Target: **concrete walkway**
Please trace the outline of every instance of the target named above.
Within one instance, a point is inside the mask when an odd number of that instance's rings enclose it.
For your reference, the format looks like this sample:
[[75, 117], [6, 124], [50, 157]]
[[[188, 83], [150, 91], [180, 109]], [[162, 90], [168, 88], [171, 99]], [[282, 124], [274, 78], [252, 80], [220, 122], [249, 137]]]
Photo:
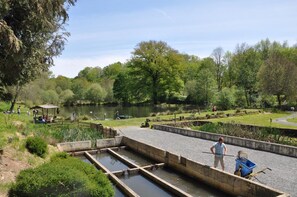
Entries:
[[297, 117], [297, 113], [295, 112], [293, 113], [289, 116], [284, 117], [280, 118], [278, 118], [272, 121], [273, 122], [285, 125], [294, 126], [296, 126], [297, 128], [297, 123], [290, 122], [286, 121], [289, 119], [295, 118]]
[[[173, 153], [178, 154], [198, 162], [211, 166], [213, 165], [213, 155], [202, 153], [204, 152], [208, 152], [214, 142], [197, 138], [189, 137], [157, 130], [134, 127], [119, 128], [120, 134], [147, 144], [155, 146]], [[228, 149], [227, 154], [236, 155], [239, 150], [242, 150], [248, 154], [250, 160], [257, 164], [257, 166], [254, 171], [255, 172], [267, 167], [271, 168], [273, 171], [266, 171], [266, 174], [259, 174], [257, 177], [261, 183], [283, 191], [297, 197], [297, 158], [294, 158], [256, 150], [244, 148], [237, 146], [226, 144]], [[225, 157], [226, 171], [233, 174], [235, 166], [235, 157]]]

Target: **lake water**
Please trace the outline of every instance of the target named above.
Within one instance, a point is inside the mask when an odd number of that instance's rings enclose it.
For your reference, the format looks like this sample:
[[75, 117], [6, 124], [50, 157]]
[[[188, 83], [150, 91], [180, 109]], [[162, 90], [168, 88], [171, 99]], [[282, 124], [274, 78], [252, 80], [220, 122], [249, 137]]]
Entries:
[[120, 115], [125, 115], [133, 117], [145, 117], [150, 116], [151, 113], [164, 112], [169, 111], [173, 112], [179, 110], [186, 110], [197, 109], [197, 107], [191, 106], [176, 105], [156, 106], [106, 106], [100, 105], [98, 106], [72, 106], [64, 107], [60, 108], [60, 114], [66, 117], [70, 117], [72, 113], [77, 113], [75, 114], [79, 116], [86, 115], [90, 116], [95, 119], [112, 119], [114, 118], [117, 111], [118, 111]]

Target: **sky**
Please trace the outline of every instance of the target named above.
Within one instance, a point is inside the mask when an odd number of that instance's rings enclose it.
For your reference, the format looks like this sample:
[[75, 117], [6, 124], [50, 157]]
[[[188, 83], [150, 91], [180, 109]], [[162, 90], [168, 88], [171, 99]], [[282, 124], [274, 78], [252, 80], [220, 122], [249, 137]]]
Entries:
[[54, 60], [55, 65], [50, 69], [55, 76], [61, 75], [72, 78], [77, 76], [78, 72], [87, 67], [104, 67], [119, 61], [123, 63], [131, 58], [131, 53], [140, 42], [152, 40], [163, 41], [179, 52], [197, 56], [201, 58], [210, 56], [213, 50], [218, 47], [222, 47], [226, 51], [233, 52], [237, 44], [245, 43], [252, 45], [267, 37], [270, 41], [287, 42], [292, 45], [297, 43], [297, 0], [195, 0], [77, 0], [77, 4], [69, 9], [69, 20], [66, 28], [71, 34], [61, 55]]

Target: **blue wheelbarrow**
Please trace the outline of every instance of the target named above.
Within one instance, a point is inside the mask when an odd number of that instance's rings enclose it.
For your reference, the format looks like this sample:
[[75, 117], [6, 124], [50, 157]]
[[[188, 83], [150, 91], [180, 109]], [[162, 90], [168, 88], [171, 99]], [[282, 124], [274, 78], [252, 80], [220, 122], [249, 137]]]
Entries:
[[248, 159], [247, 154], [239, 150], [237, 158], [235, 159], [236, 163], [235, 166], [235, 170], [234, 174], [248, 179], [256, 178], [255, 176], [260, 173], [264, 173], [265, 175], [265, 170], [270, 170], [271, 172], [271, 169], [267, 167], [259, 171], [253, 173], [253, 170], [256, 166], [256, 164], [249, 160]]

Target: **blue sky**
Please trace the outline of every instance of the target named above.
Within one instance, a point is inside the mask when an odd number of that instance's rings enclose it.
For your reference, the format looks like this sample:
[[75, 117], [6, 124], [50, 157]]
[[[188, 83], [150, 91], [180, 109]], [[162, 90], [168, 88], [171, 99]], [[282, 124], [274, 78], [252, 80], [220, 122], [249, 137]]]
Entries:
[[87, 66], [93, 67], [97, 66], [104, 67], [112, 63], [119, 61], [124, 62], [131, 57], [131, 53], [139, 42], [143, 41], [156, 40], [166, 41], [170, 46], [180, 52], [198, 56], [203, 58], [209, 56], [216, 47], [221, 47], [226, 51], [228, 50], [233, 51], [236, 45], [242, 43], [246, 43], [250, 45], [254, 45], [262, 39], [268, 38], [272, 41], [277, 41], [281, 42], [286, 41], [291, 45], [297, 43], [297, 1], [293, 0], [206, 0], [111, 0], [105, 1], [101, 0], [78, 0], [76, 6], [70, 8], [69, 13], [70, 18], [68, 22], [67, 29], [71, 34], [65, 47], [65, 49], [60, 56], [55, 59], [55, 66], [51, 68], [55, 76], [62, 75], [69, 77], [75, 77], [81, 69]]

